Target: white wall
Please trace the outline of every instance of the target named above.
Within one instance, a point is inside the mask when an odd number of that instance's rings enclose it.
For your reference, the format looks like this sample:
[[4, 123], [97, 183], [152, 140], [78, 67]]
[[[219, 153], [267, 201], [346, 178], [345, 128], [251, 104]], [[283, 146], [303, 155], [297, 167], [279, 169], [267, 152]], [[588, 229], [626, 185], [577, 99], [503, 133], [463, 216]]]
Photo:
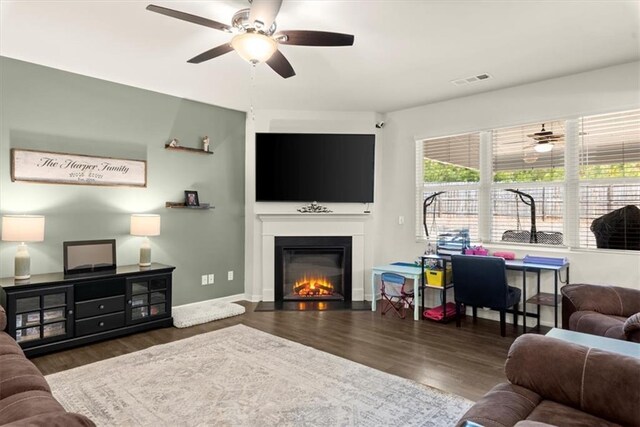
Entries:
[[[574, 118], [580, 116], [636, 108], [640, 107], [640, 62], [636, 62], [476, 95], [389, 113], [385, 117], [386, 125], [382, 132], [385, 143], [381, 148], [378, 166], [384, 170], [384, 176], [379, 182], [379, 196], [376, 204], [378, 216], [376, 233], [385, 244], [376, 247], [374, 259], [375, 265], [397, 260], [411, 260], [424, 251], [424, 243], [417, 243], [415, 237], [415, 140], [424, 138], [449, 135], [554, 119]], [[571, 260], [571, 283], [606, 283], [640, 289], [640, 254], [629, 251], [576, 251], [545, 251], [546, 256], [566, 256]], [[522, 248], [514, 251], [520, 256], [534, 251]], [[545, 310], [543, 314], [544, 323], [550, 322], [549, 312]], [[407, 218], [403, 226], [398, 224], [398, 216]], [[550, 290], [546, 280], [543, 291]]]
[[[245, 223], [245, 290], [246, 298], [253, 301], [261, 301], [263, 290], [261, 273], [262, 243], [261, 228], [262, 224], [257, 215], [266, 213], [295, 214], [302, 203], [255, 203], [255, 132], [346, 133], [376, 134], [376, 172], [374, 192], [375, 203], [370, 205], [371, 219], [366, 222], [365, 239], [368, 243], [365, 249], [365, 264], [371, 266], [374, 258], [374, 240], [378, 237], [375, 232], [377, 215], [375, 207], [380, 197], [380, 153], [383, 142], [380, 131], [374, 125], [381, 118], [374, 112], [337, 112], [270, 110], [257, 110], [254, 117], [247, 115], [246, 138], [246, 151], [245, 210], [246, 214]], [[365, 205], [361, 204], [329, 204], [325, 205], [336, 213], [363, 213]], [[364, 277], [368, 277], [368, 270]]]

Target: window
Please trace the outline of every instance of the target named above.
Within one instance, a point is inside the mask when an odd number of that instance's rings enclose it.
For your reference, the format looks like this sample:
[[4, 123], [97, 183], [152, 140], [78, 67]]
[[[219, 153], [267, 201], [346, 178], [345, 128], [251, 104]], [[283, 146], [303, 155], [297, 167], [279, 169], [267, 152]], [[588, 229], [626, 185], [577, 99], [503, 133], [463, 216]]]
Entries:
[[[564, 243], [563, 234], [563, 192], [565, 172], [564, 165], [564, 123], [557, 121], [543, 124], [532, 124], [493, 130], [493, 179], [491, 195], [492, 210], [491, 241], [502, 241], [522, 243], [534, 243], [560, 245]], [[552, 145], [550, 151], [540, 152], [536, 150], [538, 144]]]
[[597, 247], [615, 249], [631, 249], [640, 250], [640, 210], [638, 205], [640, 201], [640, 110], [584, 117], [579, 122], [580, 137], [579, 170], [579, 199], [580, 203], [579, 236], [579, 244], [583, 247]]
[[416, 237], [424, 239], [422, 203], [431, 195], [442, 192], [428, 207], [426, 218], [429, 234], [463, 228], [468, 229], [472, 241], [534, 243], [574, 247], [640, 250], [640, 109], [590, 116], [562, 121], [549, 121], [461, 135], [417, 141], [416, 163]]
[[473, 133], [425, 140], [417, 142], [417, 172], [416, 193], [417, 201], [416, 224], [417, 238], [426, 238], [423, 223], [423, 206], [425, 199], [437, 192], [443, 192], [432, 200], [426, 210], [426, 222], [430, 237], [434, 237], [438, 232], [467, 229], [472, 240], [478, 238], [478, 196], [480, 176], [479, 161], [480, 133]]

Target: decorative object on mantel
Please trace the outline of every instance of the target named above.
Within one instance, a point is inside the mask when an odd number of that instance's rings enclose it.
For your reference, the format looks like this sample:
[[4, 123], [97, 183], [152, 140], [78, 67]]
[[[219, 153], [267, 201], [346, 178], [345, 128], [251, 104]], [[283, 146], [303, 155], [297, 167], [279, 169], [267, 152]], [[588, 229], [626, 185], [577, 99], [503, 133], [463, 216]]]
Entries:
[[205, 136], [203, 139], [203, 151], [208, 152], [209, 152], [209, 149], [210, 141], [208, 136]]
[[146, 161], [63, 153], [18, 149], [11, 149], [11, 180], [48, 183], [109, 186], [146, 187]]
[[44, 240], [44, 229], [45, 221], [44, 216], [38, 215], [6, 215], [2, 217], [2, 240], [12, 242], [20, 242], [16, 253], [14, 275], [16, 280], [24, 280], [30, 278], [30, 257], [25, 242], [40, 242]]
[[155, 214], [132, 214], [130, 224], [130, 234], [134, 236], [140, 236], [145, 237], [140, 248], [140, 253], [139, 266], [144, 267], [149, 267], [151, 264], [151, 249], [148, 237], [151, 236], [158, 236], [160, 233], [161, 220], [159, 215]]
[[167, 145], [172, 148], [179, 147], [179, 140], [176, 138], [175, 138], [171, 140], [171, 142]]
[[298, 212], [305, 213], [330, 213], [334, 211], [328, 209], [327, 207], [320, 205], [316, 202], [314, 201], [309, 204], [298, 209], [297, 208]]

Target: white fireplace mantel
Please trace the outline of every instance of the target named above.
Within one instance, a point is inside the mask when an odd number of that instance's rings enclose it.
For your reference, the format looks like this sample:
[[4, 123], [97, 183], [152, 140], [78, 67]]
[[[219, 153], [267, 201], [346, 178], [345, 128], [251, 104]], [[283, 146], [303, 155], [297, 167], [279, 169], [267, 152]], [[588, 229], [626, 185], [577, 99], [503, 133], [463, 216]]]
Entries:
[[347, 214], [341, 213], [337, 214], [329, 213], [315, 214], [301, 213], [299, 214], [261, 214], [257, 215], [262, 224], [261, 234], [262, 238], [262, 301], [274, 301], [275, 289], [274, 277], [275, 237], [280, 236], [352, 236], [352, 301], [363, 301], [365, 292], [365, 224], [370, 218], [370, 214]]

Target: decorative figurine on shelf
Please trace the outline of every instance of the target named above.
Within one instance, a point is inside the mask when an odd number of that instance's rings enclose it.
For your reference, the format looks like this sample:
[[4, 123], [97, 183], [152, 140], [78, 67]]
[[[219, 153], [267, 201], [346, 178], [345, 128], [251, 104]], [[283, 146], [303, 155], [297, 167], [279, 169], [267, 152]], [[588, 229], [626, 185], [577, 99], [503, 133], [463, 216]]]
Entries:
[[305, 213], [330, 213], [333, 211], [331, 210], [330, 210], [326, 207], [318, 204], [318, 203], [314, 201], [308, 205], [302, 207], [298, 209], [297, 208], [298, 212]]
[[203, 150], [206, 152], [210, 151], [209, 150], [209, 145], [210, 143], [208, 135], [203, 138]]
[[173, 138], [169, 144], [170, 147], [179, 147], [179, 140], [177, 138]]

